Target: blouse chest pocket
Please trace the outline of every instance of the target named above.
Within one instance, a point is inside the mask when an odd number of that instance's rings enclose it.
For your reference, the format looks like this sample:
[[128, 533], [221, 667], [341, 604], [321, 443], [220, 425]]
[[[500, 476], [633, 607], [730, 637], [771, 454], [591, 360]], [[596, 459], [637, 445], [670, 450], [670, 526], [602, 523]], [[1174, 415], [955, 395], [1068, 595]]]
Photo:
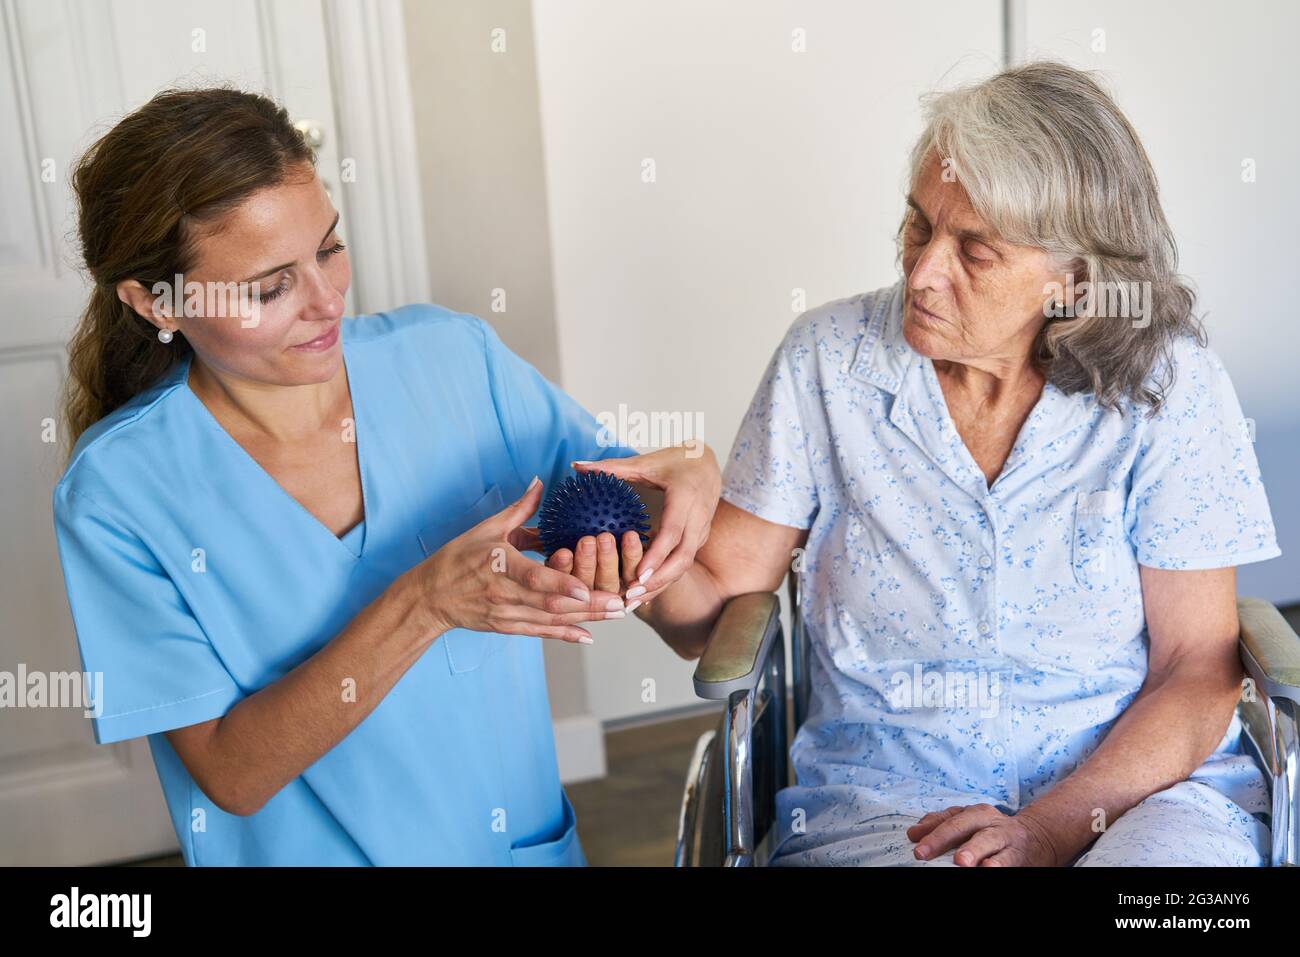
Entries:
[[[452, 510], [454, 514], [429, 523], [419, 530], [418, 537], [421, 548], [427, 558], [444, 545], [505, 507], [500, 487], [494, 484], [466, 509]], [[500, 651], [510, 639], [509, 636], [479, 632], [455, 627], [436, 639], [443, 646], [451, 673], [462, 674], [476, 670], [490, 657]]]
[[1073, 533], [1072, 562], [1074, 576], [1078, 584], [1089, 591], [1106, 591], [1118, 586], [1125, 561], [1124, 549], [1127, 543], [1123, 520], [1123, 497], [1119, 490], [1077, 492]]

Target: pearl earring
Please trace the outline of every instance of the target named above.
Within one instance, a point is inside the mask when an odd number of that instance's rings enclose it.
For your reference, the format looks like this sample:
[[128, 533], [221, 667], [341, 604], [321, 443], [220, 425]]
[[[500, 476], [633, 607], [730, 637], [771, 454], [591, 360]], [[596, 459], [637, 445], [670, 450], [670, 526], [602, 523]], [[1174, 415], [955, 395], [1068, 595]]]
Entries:
[[164, 328], [160, 328], [157, 334], [159, 341], [165, 344], [170, 343], [173, 338], [173, 333], [171, 330]]

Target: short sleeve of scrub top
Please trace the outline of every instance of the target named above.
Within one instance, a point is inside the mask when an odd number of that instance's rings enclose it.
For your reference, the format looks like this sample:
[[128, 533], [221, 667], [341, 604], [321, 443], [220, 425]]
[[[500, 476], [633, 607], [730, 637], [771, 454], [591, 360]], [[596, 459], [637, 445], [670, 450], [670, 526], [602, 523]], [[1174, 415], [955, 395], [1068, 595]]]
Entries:
[[76, 622], [83, 672], [112, 676], [101, 684], [100, 700], [93, 703], [93, 730], [97, 744], [111, 743], [198, 723], [225, 713], [244, 696], [228, 672], [171, 579], [142, 542], [89, 499], [61, 484], [55, 495], [55, 522], [67, 590], [75, 599]]
[[336, 536], [279, 486], [227, 433], [188, 386], [189, 353], [154, 384], [84, 432], [52, 497], [56, 538], [84, 671], [103, 674], [91, 721], [99, 744], [147, 735], [174, 828], [188, 865], [547, 865], [584, 863], [571, 806], [559, 782], [540, 638], [453, 630], [438, 636], [358, 726], [253, 814], [229, 814], [200, 789], [162, 732], [219, 717], [247, 696], [284, 676], [332, 640], [398, 577], [451, 539], [518, 499], [535, 473], [549, 485], [572, 473], [569, 462], [636, 455], [634, 448], [603, 442], [595, 418], [507, 348], [487, 322], [426, 304], [342, 320], [341, 351], [353, 398], [365, 518], [344, 536]]

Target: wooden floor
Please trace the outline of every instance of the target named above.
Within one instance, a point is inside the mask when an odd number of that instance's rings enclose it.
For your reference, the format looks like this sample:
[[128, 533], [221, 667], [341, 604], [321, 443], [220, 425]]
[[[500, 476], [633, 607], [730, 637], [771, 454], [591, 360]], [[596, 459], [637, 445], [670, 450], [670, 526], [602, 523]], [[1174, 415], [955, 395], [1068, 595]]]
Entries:
[[717, 726], [720, 710], [708, 714], [606, 732], [607, 776], [603, 779], [564, 786], [575, 809], [579, 836], [589, 866], [672, 866], [685, 776], [699, 735]]

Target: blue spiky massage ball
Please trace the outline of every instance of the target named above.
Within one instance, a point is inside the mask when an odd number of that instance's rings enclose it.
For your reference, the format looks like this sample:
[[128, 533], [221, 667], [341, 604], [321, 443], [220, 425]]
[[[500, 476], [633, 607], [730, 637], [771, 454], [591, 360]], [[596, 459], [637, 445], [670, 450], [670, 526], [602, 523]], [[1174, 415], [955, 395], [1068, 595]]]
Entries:
[[585, 472], [569, 477], [551, 489], [540, 508], [538, 532], [548, 557], [559, 549], [575, 550], [578, 540], [585, 536], [594, 536], [607, 531], [614, 535], [616, 543], [620, 543], [624, 533], [629, 530], [636, 530], [643, 543], [648, 542], [649, 519], [646, 507], [632, 486], [623, 480], [604, 472]]

